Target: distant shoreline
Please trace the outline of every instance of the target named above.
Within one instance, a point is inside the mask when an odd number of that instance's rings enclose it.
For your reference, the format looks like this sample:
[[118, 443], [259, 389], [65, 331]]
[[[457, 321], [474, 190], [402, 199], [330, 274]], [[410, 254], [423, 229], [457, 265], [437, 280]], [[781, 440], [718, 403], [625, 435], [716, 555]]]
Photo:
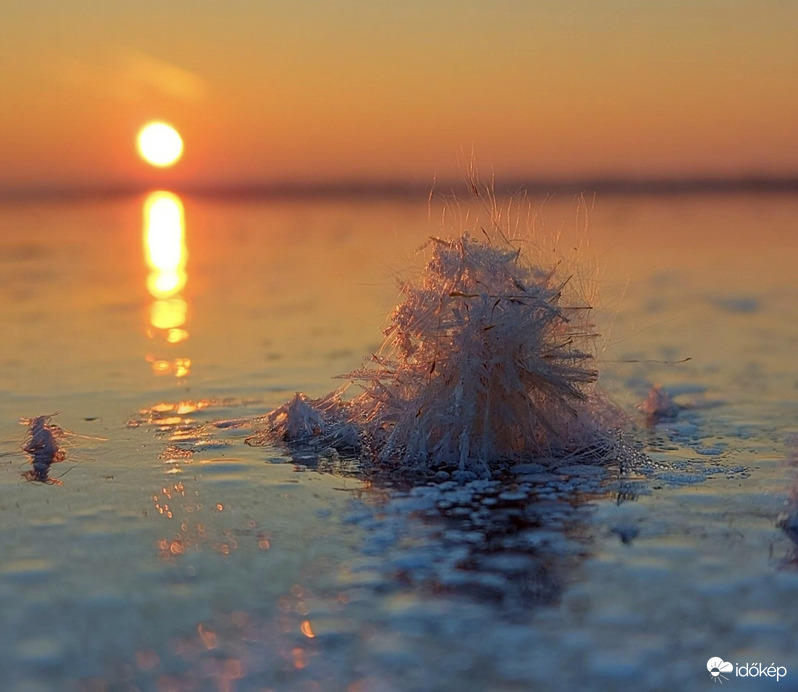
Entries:
[[[464, 182], [432, 183], [393, 181], [355, 181], [308, 183], [249, 183], [213, 185], [176, 183], [172, 185], [154, 181], [150, 184], [140, 183], [134, 184], [0, 188], [0, 202], [39, 202], [101, 199], [136, 196], [158, 189], [166, 189], [182, 195], [214, 199], [247, 200], [272, 199], [402, 199], [457, 196], [463, 198], [468, 197], [468, 187]], [[733, 178], [608, 178], [565, 180], [515, 180], [495, 183], [494, 190], [497, 195], [525, 194], [677, 195], [724, 194], [798, 194], [798, 177], [751, 177]]]

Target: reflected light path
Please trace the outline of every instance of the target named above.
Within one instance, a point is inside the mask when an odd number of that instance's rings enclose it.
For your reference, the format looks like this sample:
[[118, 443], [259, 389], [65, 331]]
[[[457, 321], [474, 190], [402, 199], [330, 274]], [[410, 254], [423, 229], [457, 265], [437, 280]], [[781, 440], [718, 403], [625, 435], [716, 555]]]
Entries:
[[144, 231], [145, 235], [144, 240], [147, 264], [152, 271], [148, 279], [148, 288], [153, 297], [164, 298], [173, 296], [184, 288], [186, 280], [185, 270], [186, 256], [184, 215], [182, 202], [174, 193], [159, 191], [150, 194], [146, 199], [144, 209], [145, 226]]
[[[146, 264], [150, 271], [146, 283], [148, 291], [153, 299], [149, 311], [148, 335], [153, 339], [160, 338], [172, 345], [185, 341], [189, 337], [186, 328], [188, 305], [182, 293], [187, 283], [186, 263], [187, 253], [185, 238], [185, 222], [183, 204], [179, 197], [171, 192], [159, 191], [149, 194], [144, 203], [143, 212], [144, 221], [143, 241]], [[147, 358], [155, 374], [170, 374], [176, 377], [183, 377], [189, 374], [191, 361], [185, 357], [163, 358], [149, 352]]]

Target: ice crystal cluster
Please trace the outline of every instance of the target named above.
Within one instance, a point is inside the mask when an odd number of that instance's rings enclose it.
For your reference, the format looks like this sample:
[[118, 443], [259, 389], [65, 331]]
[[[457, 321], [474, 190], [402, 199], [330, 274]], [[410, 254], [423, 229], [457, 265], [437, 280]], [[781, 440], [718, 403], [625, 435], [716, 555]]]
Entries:
[[589, 305], [569, 291], [569, 279], [559, 274], [557, 265], [545, 268], [530, 262], [504, 236], [482, 240], [467, 234], [451, 239], [432, 239], [428, 244], [429, 259], [419, 278], [401, 285], [402, 300], [392, 312], [382, 348], [360, 369], [345, 376], [363, 389], [357, 396], [346, 400], [340, 390], [315, 401], [301, 394], [268, 415], [261, 439], [279, 439], [294, 443], [355, 450], [364, 462], [384, 470], [434, 469], [467, 470], [486, 477], [499, 466], [518, 461], [543, 460], [551, 467], [577, 460], [600, 464], [612, 457], [617, 437], [608, 421], [614, 413], [595, 389], [597, 373], [591, 351], [594, 337]]
[[43, 482], [53, 482], [48, 475], [52, 463], [62, 462], [66, 456], [65, 450], [60, 446], [59, 441], [64, 436], [64, 430], [51, 422], [52, 415], [42, 415], [29, 419], [22, 419], [21, 423], [28, 426], [27, 436], [22, 448], [30, 457], [32, 469], [24, 474], [28, 480]]

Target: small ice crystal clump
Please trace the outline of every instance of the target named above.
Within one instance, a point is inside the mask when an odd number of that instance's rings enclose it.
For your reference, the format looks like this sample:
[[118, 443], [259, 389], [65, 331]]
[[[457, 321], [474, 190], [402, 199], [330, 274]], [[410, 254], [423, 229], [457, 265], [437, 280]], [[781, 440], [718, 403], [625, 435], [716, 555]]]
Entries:
[[59, 441], [65, 432], [57, 425], [50, 423], [52, 416], [48, 415], [43, 415], [29, 419], [22, 419], [21, 423], [28, 426], [28, 433], [22, 449], [31, 456], [32, 469], [24, 474], [28, 480], [48, 483], [57, 483], [48, 476], [51, 464], [63, 461], [66, 456], [64, 449], [60, 446]]
[[[330, 447], [340, 450], [359, 451], [361, 445], [360, 432], [356, 425], [348, 419], [349, 405], [341, 400], [341, 389], [318, 399], [313, 400], [298, 392], [290, 401], [269, 413], [264, 419], [266, 424], [265, 435], [267, 439], [284, 441], [293, 444]], [[255, 435], [246, 440], [251, 444], [258, 444], [264, 441], [262, 435]]]
[[660, 384], [654, 384], [648, 393], [647, 397], [639, 407], [640, 411], [644, 414], [647, 422], [651, 425], [664, 421], [671, 421], [675, 419], [679, 412], [680, 408], [673, 400], [669, 393], [662, 388]]
[[596, 390], [597, 373], [590, 350], [595, 337], [588, 305], [572, 296], [565, 297], [569, 282], [556, 271], [529, 264], [506, 239], [481, 241], [466, 234], [454, 239], [431, 239], [431, 255], [418, 280], [401, 285], [403, 299], [392, 313], [383, 346], [364, 367], [345, 376], [363, 387], [362, 394], [345, 401], [340, 390], [315, 401], [300, 394], [265, 417], [266, 427], [255, 439], [356, 449], [365, 465], [391, 472], [425, 469], [456, 468], [487, 476], [508, 462], [544, 460], [552, 467], [564, 462], [606, 463], [617, 455], [618, 434], [612, 429], [618, 413]]

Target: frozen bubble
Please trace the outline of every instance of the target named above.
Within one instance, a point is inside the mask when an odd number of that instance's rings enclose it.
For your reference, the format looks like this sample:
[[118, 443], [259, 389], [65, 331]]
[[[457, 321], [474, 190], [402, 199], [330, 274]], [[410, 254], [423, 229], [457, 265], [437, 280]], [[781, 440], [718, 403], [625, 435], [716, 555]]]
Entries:
[[439, 485], [416, 486], [409, 491], [409, 497], [430, 497], [437, 498], [441, 496], [443, 484]]
[[543, 473], [547, 472], [547, 468], [543, 465], [538, 463], [519, 463], [511, 467], [511, 471], [516, 475], [533, 474]]
[[707, 474], [687, 473], [688, 472], [680, 473], [667, 472], [669, 473], [660, 473], [655, 476], [656, 480], [662, 483], [674, 486], [682, 486], [696, 484], [706, 481]]
[[500, 485], [498, 481], [482, 480], [475, 480], [468, 484], [468, 488], [473, 492], [483, 494], [496, 492]]
[[401, 513], [409, 513], [428, 510], [436, 506], [437, 499], [434, 497], [410, 497], [406, 498], [399, 498], [392, 503], [392, 510]]
[[447, 516], [463, 518], [470, 516], [474, 513], [470, 507], [456, 506], [446, 511]]
[[540, 473], [524, 474], [519, 480], [537, 485], [540, 485], [557, 481], [563, 480], [561, 475], [548, 472], [542, 472]]
[[499, 500], [506, 503], [518, 503], [527, 500], [529, 494], [519, 491], [506, 491], [499, 494], [498, 497]]
[[456, 543], [481, 543], [485, 541], [485, 536], [483, 532], [477, 531], [468, 531], [454, 529], [443, 532], [444, 539]]
[[576, 465], [571, 465], [559, 467], [558, 466], [557, 473], [570, 476], [587, 477], [597, 477], [605, 474], [605, 470], [599, 466], [580, 464]]
[[463, 471], [459, 470], [452, 473], [453, 479], [459, 483], [466, 483], [477, 479], [476, 474], [470, 471]]

